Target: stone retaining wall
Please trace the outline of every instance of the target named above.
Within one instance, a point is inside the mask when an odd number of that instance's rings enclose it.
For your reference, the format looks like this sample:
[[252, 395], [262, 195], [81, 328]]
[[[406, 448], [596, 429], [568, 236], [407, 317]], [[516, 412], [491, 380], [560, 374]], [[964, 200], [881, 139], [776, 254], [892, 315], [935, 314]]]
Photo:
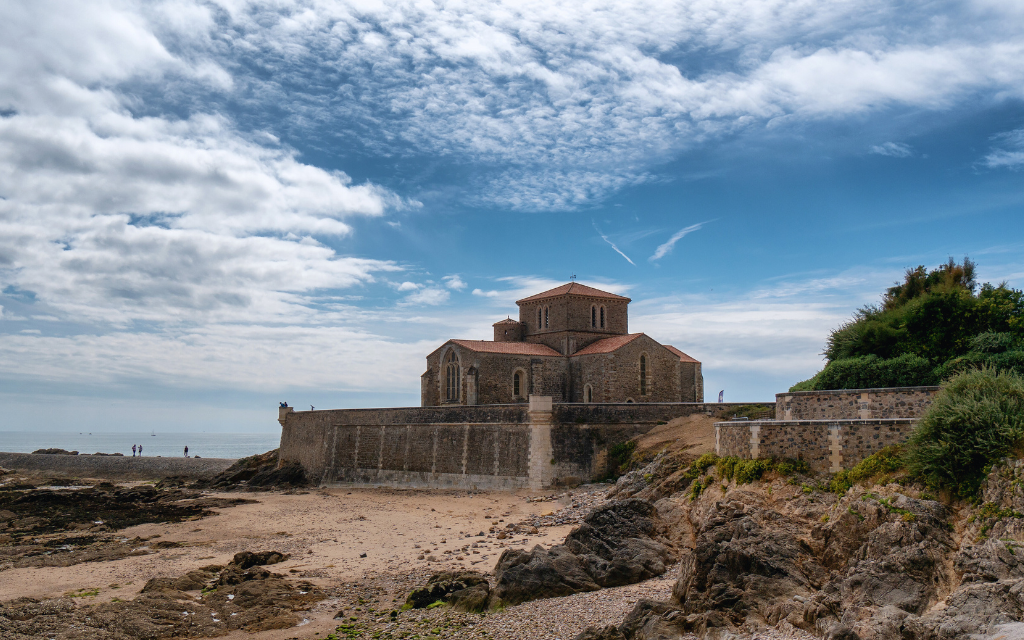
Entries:
[[838, 420], [861, 419], [918, 418], [924, 414], [940, 388], [935, 386], [834, 390], [792, 392], [776, 394], [776, 420]]
[[76, 455], [11, 453], [0, 452], [0, 467], [23, 472], [39, 472], [58, 477], [79, 477], [118, 480], [155, 480], [175, 476], [182, 476], [194, 479], [205, 479], [212, 478], [233, 464], [236, 459], [200, 458], [178, 458]]
[[778, 457], [804, 460], [816, 472], [836, 472], [851, 468], [865, 458], [885, 447], [906, 441], [917, 420], [906, 418], [887, 419], [846, 420], [739, 421], [716, 423], [716, 453], [721, 456], [735, 456], [748, 459]]
[[530, 403], [488, 405], [306, 411], [281, 410], [279, 418], [283, 428], [280, 450], [281, 460], [300, 462], [309, 476], [323, 486], [393, 486], [478, 489], [542, 488], [590, 481], [607, 475], [607, 448], [649, 431], [661, 422], [696, 413], [716, 413], [745, 403], [690, 403], [584, 404], [552, 403], [549, 397], [532, 396]]

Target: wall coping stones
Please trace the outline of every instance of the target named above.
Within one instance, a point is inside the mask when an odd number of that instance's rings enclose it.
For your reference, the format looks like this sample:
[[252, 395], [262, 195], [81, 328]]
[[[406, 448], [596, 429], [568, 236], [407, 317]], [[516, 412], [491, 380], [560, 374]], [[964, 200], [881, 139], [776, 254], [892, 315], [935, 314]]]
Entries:
[[777, 393], [776, 398], [788, 396], [836, 395], [870, 393], [918, 392], [929, 391], [937, 391], [942, 388], [939, 386], [913, 386], [911, 387], [899, 387], [877, 388], [823, 390], [802, 391]]
[[868, 418], [866, 419], [832, 419], [806, 420], [760, 420], [715, 422], [714, 426], [734, 427], [755, 425], [760, 426], [804, 426], [827, 425], [853, 425], [882, 423], [905, 424], [910, 425], [918, 422], [919, 418]]

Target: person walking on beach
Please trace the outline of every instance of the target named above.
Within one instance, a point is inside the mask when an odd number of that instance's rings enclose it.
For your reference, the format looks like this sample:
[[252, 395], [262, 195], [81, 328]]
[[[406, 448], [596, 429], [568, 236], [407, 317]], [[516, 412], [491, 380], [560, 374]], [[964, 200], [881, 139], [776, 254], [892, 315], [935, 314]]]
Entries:
[[136, 457], [136, 445], [134, 444], [133, 443], [132, 448], [133, 457]]
[[186, 445], [184, 448], [184, 457], [188, 458], [188, 448]]

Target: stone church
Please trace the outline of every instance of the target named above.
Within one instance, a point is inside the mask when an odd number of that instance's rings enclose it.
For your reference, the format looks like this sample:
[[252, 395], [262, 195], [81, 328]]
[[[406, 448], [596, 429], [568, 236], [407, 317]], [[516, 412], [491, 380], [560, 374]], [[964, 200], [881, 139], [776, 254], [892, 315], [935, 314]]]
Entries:
[[427, 356], [427, 370], [421, 377], [421, 406], [506, 404], [526, 401], [530, 394], [550, 396], [557, 402], [594, 403], [703, 402], [703, 379], [700, 362], [670, 345], [662, 345], [645, 334], [628, 332], [628, 310], [629, 298], [572, 282], [518, 301], [519, 320], [505, 319], [494, 324], [494, 341], [451, 339]]

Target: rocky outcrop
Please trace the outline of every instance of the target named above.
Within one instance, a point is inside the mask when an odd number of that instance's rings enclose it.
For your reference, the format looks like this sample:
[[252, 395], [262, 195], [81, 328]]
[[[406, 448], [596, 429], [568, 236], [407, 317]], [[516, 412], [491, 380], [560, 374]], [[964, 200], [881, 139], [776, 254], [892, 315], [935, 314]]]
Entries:
[[867, 489], [855, 487], [841, 497], [800, 484], [778, 481], [739, 486], [714, 480], [695, 501], [677, 494], [657, 502], [658, 520], [669, 528], [668, 539], [685, 544], [678, 577], [670, 602], [641, 601], [617, 628], [589, 628], [580, 638], [668, 639], [694, 633], [702, 637], [721, 637], [742, 627], [796, 628], [832, 640], [949, 640], [996, 633], [1001, 625], [1024, 620], [1024, 502], [1024, 461], [1012, 461], [995, 468], [982, 489], [982, 505], [944, 505], [915, 489], [892, 485]]
[[307, 487], [311, 485], [302, 466], [296, 462], [280, 463], [278, 449], [266, 453], [240, 459], [227, 469], [211, 479], [198, 482], [193, 487], [223, 490], [239, 490], [254, 491], [277, 489], [290, 489]]
[[444, 572], [431, 576], [424, 587], [413, 590], [407, 598], [406, 605], [415, 608], [423, 608], [439, 602], [449, 603], [456, 611], [476, 612], [486, 610], [490, 594], [490, 587], [486, 576], [474, 571]]
[[241, 566], [255, 559], [271, 559], [284, 556], [273, 551], [260, 554], [239, 554], [242, 564], [231, 563], [224, 567], [212, 565], [175, 578], [152, 578], [135, 599], [78, 606], [69, 598], [40, 601], [24, 598], [0, 604], [0, 637], [15, 640], [55, 637], [73, 637], [82, 640], [115, 640], [119, 638], [194, 638], [223, 636], [234, 630], [254, 632], [293, 627], [302, 621], [300, 613], [324, 598], [325, 594], [313, 584], [306, 582], [295, 583], [258, 565]]
[[665, 563], [672, 555], [672, 550], [660, 541], [657, 511], [648, 501], [630, 499], [610, 503], [594, 510], [567, 537], [564, 544], [545, 549], [538, 545], [529, 551], [510, 549], [503, 553], [496, 566], [494, 597], [503, 604], [516, 604], [535, 599], [559, 596], [637, 582], [665, 573]]

